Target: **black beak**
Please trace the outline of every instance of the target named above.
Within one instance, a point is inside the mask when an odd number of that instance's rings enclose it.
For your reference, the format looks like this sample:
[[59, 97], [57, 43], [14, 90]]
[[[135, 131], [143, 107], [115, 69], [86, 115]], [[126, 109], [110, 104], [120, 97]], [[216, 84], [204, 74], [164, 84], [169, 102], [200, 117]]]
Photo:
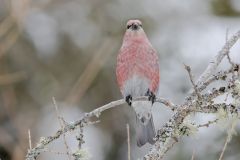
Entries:
[[132, 28], [133, 30], [137, 30], [138, 29], [138, 25], [136, 24], [132, 24]]

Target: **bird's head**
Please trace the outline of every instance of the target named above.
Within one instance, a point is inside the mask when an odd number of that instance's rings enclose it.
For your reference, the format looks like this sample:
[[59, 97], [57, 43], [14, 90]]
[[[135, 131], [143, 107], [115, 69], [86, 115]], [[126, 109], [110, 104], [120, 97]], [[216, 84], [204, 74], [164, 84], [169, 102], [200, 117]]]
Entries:
[[130, 20], [128, 21], [126, 26], [127, 28], [127, 30], [132, 31], [137, 31], [135, 32], [142, 30], [142, 22], [141, 21], [136, 19], [137, 20]]
[[133, 20], [129, 20], [127, 23], [126, 28], [126, 32], [124, 38], [125, 41], [127, 42], [131, 41], [138, 42], [144, 42], [142, 41], [147, 40], [145, 33], [142, 27], [142, 22], [140, 20], [134, 19]]

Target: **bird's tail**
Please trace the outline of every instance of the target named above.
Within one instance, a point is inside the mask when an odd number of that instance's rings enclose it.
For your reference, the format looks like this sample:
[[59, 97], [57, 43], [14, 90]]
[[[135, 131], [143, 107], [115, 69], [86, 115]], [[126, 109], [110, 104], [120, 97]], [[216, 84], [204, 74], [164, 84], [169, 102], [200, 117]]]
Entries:
[[147, 142], [151, 144], [154, 144], [155, 142], [154, 138], [155, 136], [155, 127], [154, 127], [152, 115], [151, 114], [151, 118], [147, 121], [149, 122], [145, 122], [143, 123], [137, 116], [136, 120], [137, 126], [136, 130], [137, 134], [136, 132], [137, 140], [137, 146], [140, 147], [147, 143]]

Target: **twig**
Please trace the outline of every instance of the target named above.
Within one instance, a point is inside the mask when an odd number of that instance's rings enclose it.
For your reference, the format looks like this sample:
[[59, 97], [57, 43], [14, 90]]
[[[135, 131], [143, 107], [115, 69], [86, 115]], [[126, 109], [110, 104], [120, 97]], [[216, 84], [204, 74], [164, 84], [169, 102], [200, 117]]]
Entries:
[[229, 69], [225, 71], [221, 71], [215, 74], [208, 78], [208, 80], [207, 80], [200, 86], [198, 86], [198, 88], [199, 92], [200, 92], [207, 88], [207, 86], [214, 82], [215, 81], [220, 80], [224, 80], [222, 81], [226, 80], [226, 79], [228, 75], [228, 74], [232, 73], [232, 68]]
[[225, 40], [225, 44], [228, 40], [229, 28], [226, 29]]
[[227, 93], [225, 98], [224, 101], [226, 102], [228, 98], [229, 94], [230, 93]]
[[[229, 54], [231, 52], [228, 51], [226, 55], [227, 55], [227, 58], [229, 62], [232, 66], [236, 66], [235, 65], [232, 61]], [[226, 43], [228, 40], [229, 29], [227, 27], [226, 32], [226, 38], [225, 36], [226, 39]]]
[[45, 148], [43, 152], [47, 152], [59, 155], [68, 155], [65, 153], [51, 150], [47, 148]]
[[[60, 125], [63, 130], [65, 123], [65, 122], [63, 118], [63, 117], [60, 116], [57, 103], [56, 102], [55, 97], [52, 97], [53, 103], [55, 107], [57, 115]], [[68, 145], [66, 140], [66, 136], [64, 132], [63, 134], [64, 144], [66, 148], [66, 154], [68, 155], [68, 159], [71, 160], [71, 156]]]
[[128, 160], [131, 160], [131, 152], [130, 139], [130, 133], [129, 124], [126, 124], [127, 133], [127, 137], [128, 149]]
[[197, 128], [206, 127], [208, 127], [212, 124], [217, 123], [218, 119], [216, 119], [212, 121], [208, 121], [208, 123], [198, 125]]
[[[82, 148], [82, 144], [86, 143], [85, 142], [83, 139], [84, 136], [83, 131], [84, 124], [80, 124], [79, 127], [78, 136], [77, 134], [76, 138], [78, 142], [78, 146], [79, 150]], [[93, 125], [100, 122], [100, 120], [96, 120], [98, 121], [91, 121], [87, 122], [87, 125]]]
[[229, 56], [229, 51], [227, 54], [227, 58], [229, 62], [232, 66], [236, 66], [235, 65], [231, 59], [230, 54]]
[[227, 147], [227, 144], [231, 141], [232, 135], [234, 131], [236, 125], [236, 121], [239, 119], [233, 119], [233, 121], [232, 121], [230, 130], [228, 132], [224, 145], [222, 151], [220, 155], [219, 160], [222, 160], [223, 158], [223, 156]]
[[88, 122], [88, 125], [94, 125], [101, 122], [100, 120], [95, 120], [97, 121], [92, 121]]
[[80, 125], [79, 127], [79, 131], [77, 136], [76, 137], [76, 138], [78, 142], [78, 147], [80, 151], [81, 148], [83, 143], [85, 143], [85, 141], [83, 139], [83, 126]]
[[29, 148], [31, 151], [32, 148], [31, 135], [30, 129], [28, 129], [28, 133], [29, 143]]
[[196, 94], [197, 94], [199, 101], [201, 99], [201, 95], [198, 90], [197, 86], [194, 82], [193, 77], [190, 66], [189, 66], [185, 64], [184, 65], [184, 66], [188, 73], [189, 77], [194, 89]]
[[194, 160], [195, 154], [195, 150], [194, 148], [192, 155], [191, 160]]
[[[86, 113], [86, 118], [94, 116], [99, 117], [101, 113], [102, 112], [108, 109], [121, 105], [126, 103], [125, 100], [126, 99], [119, 99], [121, 100], [114, 101], [102, 106], [103, 107], [100, 107], [88, 113]], [[175, 105], [170, 101], [163, 98], [156, 98], [156, 101], [154, 102], [158, 102], [163, 104], [168, 107], [172, 110], [174, 111], [177, 107], [176, 105]], [[148, 101], [148, 97], [144, 96], [140, 97], [133, 97], [133, 101]]]
[[224, 146], [220, 155], [219, 160], [222, 160], [224, 153], [227, 147], [228, 141], [228, 136], [227, 136], [225, 141]]

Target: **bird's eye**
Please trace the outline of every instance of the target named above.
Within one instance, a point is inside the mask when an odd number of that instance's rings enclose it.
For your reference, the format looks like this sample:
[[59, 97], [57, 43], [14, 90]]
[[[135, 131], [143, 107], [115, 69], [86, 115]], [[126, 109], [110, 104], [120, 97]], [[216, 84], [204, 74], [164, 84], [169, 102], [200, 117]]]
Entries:
[[132, 25], [127, 25], [127, 29], [129, 29], [131, 26]]

